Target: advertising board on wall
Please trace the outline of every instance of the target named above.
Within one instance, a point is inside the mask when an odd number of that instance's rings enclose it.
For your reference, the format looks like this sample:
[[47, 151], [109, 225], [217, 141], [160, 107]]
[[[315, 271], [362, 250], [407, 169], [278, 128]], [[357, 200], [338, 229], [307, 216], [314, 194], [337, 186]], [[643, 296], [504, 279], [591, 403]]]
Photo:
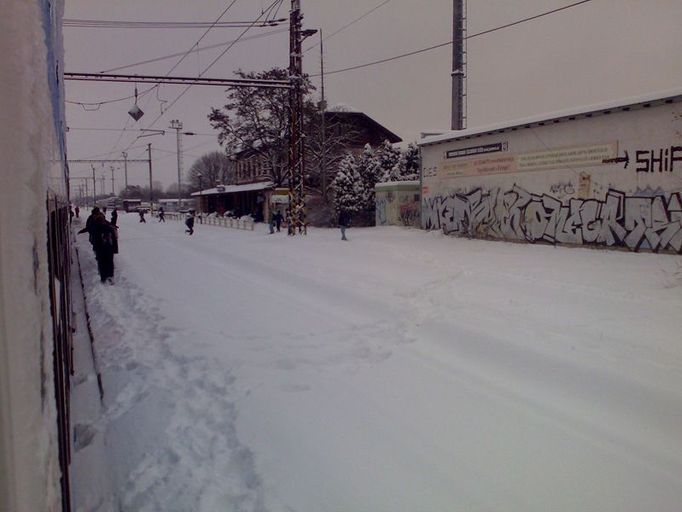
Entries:
[[521, 241], [597, 245], [682, 253], [682, 91], [677, 95], [650, 99], [645, 102], [574, 114], [561, 118], [540, 120], [534, 123], [480, 132], [468, 131], [465, 136], [439, 137], [422, 141], [422, 227], [459, 235]]

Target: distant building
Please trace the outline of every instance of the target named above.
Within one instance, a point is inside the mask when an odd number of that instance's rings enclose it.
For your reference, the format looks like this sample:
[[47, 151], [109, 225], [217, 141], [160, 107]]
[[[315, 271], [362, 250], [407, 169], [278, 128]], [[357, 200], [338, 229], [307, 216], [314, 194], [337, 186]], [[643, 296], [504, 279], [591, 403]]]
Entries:
[[[283, 192], [275, 187], [287, 187], [286, 183], [277, 184], [272, 175], [272, 164], [262, 152], [249, 148], [232, 154], [235, 167], [235, 183], [230, 185], [222, 185], [191, 194], [199, 200], [199, 211], [207, 213], [216, 212], [222, 214], [229, 212], [237, 216], [252, 215], [257, 222], [267, 219], [272, 205], [276, 202], [279, 209], [285, 209], [286, 205], [283, 199]], [[325, 111], [325, 120], [329, 136], [338, 136], [344, 133], [348, 134], [347, 152], [360, 153], [366, 144], [377, 146], [386, 140], [392, 143], [401, 142], [401, 138], [362, 112], [345, 109]]]
[[591, 245], [682, 253], [682, 89], [625, 101], [620, 101], [481, 128], [448, 133], [423, 139], [420, 143], [422, 156], [422, 227], [459, 235], [556, 244]]

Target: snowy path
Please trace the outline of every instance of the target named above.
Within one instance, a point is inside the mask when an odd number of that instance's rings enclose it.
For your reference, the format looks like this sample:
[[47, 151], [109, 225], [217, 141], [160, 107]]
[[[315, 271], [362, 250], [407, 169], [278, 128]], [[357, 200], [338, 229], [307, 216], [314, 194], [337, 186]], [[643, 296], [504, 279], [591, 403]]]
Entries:
[[305, 239], [200, 226], [191, 239], [177, 222], [138, 224], [133, 214], [121, 218], [121, 253], [117, 258], [117, 284], [113, 287], [99, 285], [85, 239], [79, 239], [105, 388], [105, 412], [97, 427], [111, 453], [111, 470], [121, 491], [107, 502], [112, 510], [216, 510], [292, 512], [493, 510], [508, 511], [678, 511], [682, 498], [682, 262], [678, 257], [467, 241], [416, 231], [393, 229], [350, 230], [350, 243], [340, 243], [337, 231], [315, 230]]

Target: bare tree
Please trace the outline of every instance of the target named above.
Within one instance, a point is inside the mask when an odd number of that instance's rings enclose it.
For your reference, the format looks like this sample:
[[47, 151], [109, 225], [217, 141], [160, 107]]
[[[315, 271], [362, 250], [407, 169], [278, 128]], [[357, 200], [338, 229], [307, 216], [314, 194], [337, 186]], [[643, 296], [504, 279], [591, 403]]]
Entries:
[[206, 188], [212, 188], [219, 184], [229, 184], [234, 182], [234, 164], [225, 153], [218, 151], [205, 154], [195, 161], [187, 172], [188, 182], [191, 189], [197, 190], [201, 187]]
[[[343, 160], [351, 148], [361, 146], [361, 133], [354, 124], [344, 121], [340, 118], [327, 115], [320, 111], [314, 111], [306, 120], [305, 130], [306, 136], [306, 186], [318, 190], [325, 199], [327, 198], [327, 190], [337, 173]], [[324, 135], [322, 128], [322, 118], [325, 114], [325, 122]]]
[[[271, 88], [253, 88], [236, 87], [228, 89], [227, 97], [228, 101], [222, 109], [212, 109], [208, 117], [211, 124], [219, 133], [219, 142], [227, 147], [242, 150], [248, 149], [263, 157], [269, 166], [271, 180], [277, 185], [282, 185], [286, 178], [288, 165], [289, 115], [289, 103], [288, 90]], [[288, 71], [280, 68], [275, 68], [261, 72], [245, 72], [240, 70], [235, 73], [241, 78], [248, 79], [288, 80]], [[303, 92], [306, 96], [312, 88], [306, 76], [303, 85]], [[311, 101], [307, 100], [304, 107], [307, 110], [314, 107]]]

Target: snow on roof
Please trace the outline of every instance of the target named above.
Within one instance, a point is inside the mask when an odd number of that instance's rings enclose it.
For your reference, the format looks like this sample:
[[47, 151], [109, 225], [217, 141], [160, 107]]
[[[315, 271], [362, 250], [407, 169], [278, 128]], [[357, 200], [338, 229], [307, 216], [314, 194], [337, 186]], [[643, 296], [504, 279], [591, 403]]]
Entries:
[[269, 181], [267, 182], [261, 182], [238, 185], [229, 185], [216, 187], [192, 193], [192, 196], [225, 194], [251, 191], [262, 190], [274, 187], [274, 183]]
[[403, 181], [383, 182], [375, 184], [375, 188], [382, 188], [403, 187], [411, 187], [420, 185], [420, 180], [411, 180], [409, 181]]
[[361, 113], [362, 111], [354, 107], [347, 104], [342, 103], [338, 103], [328, 108], [327, 111], [332, 112], [348, 112]]
[[682, 101], [682, 88], [678, 88], [635, 97], [626, 98], [607, 102], [542, 114], [521, 119], [507, 121], [470, 129], [455, 131], [446, 131], [439, 135], [428, 136], [419, 141], [418, 145], [423, 146], [488, 134], [498, 131], [558, 119], [574, 117], [617, 109], [637, 106], [653, 102], [676, 101]]

